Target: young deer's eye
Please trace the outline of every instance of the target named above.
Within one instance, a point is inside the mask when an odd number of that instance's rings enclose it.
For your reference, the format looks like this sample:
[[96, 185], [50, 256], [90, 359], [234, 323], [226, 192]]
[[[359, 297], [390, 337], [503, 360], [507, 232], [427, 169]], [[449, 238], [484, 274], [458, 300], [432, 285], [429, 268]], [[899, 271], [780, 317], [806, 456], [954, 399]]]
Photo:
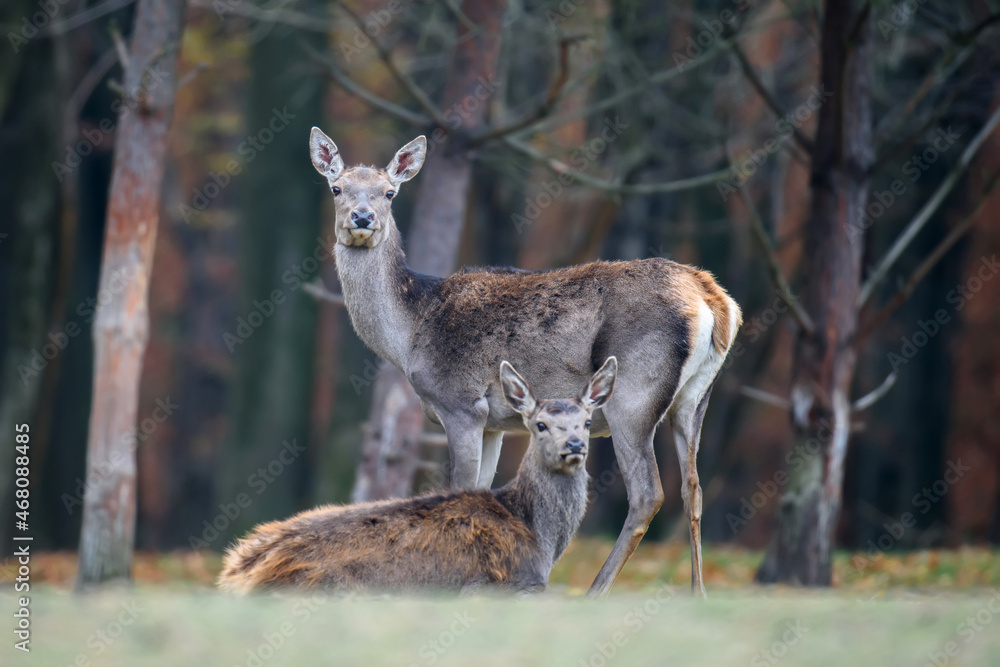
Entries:
[[543, 432], [547, 430], [547, 425], [543, 422], [537, 422], [536, 427], [539, 432]]
[[395, 193], [395, 191], [394, 190], [390, 190], [385, 193], [385, 197], [390, 200], [394, 197]]
[[341, 188], [337, 187], [338, 186], [333, 186], [332, 189], [334, 196], [339, 196], [341, 193]]
[[591, 420], [587, 420], [585, 423], [585, 428], [589, 429], [591, 426]]

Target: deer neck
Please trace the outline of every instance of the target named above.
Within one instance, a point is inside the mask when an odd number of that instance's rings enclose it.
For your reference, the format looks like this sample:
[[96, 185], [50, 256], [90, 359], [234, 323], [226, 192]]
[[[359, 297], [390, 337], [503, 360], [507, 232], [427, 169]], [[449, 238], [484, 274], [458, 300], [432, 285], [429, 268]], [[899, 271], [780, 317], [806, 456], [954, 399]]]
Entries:
[[346, 306], [353, 325], [358, 335], [373, 351], [405, 372], [407, 354], [423, 300], [440, 279], [421, 275], [410, 270], [406, 263], [399, 232], [394, 227], [384, 240], [373, 248], [348, 247], [338, 243], [335, 247], [336, 266]]
[[516, 477], [506, 486], [496, 492], [497, 498], [514, 516], [524, 522], [534, 535], [546, 559], [549, 569], [555, 564], [576, 533], [586, 511], [588, 477], [584, 467], [572, 474], [559, 473], [546, 469], [533, 459], [533, 453], [529, 450], [526, 454]]

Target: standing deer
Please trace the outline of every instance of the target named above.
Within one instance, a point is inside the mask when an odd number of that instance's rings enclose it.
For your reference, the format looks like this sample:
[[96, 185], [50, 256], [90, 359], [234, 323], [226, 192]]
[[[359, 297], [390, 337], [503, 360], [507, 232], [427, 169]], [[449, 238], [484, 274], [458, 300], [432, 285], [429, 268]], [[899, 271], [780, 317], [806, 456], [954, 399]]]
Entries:
[[410, 591], [422, 588], [474, 589], [483, 586], [498, 586], [523, 591], [544, 590], [553, 567], [575, 534], [586, 511], [588, 478], [585, 467], [592, 411], [606, 403], [614, 387], [617, 363], [613, 356], [607, 360], [576, 399], [536, 400], [527, 382], [504, 360], [498, 376], [505, 398], [532, 436], [515, 479], [498, 491], [461, 491], [347, 506], [327, 506], [304, 512], [288, 520], [262, 525], [227, 552], [219, 584], [224, 589], [240, 593], [273, 588]]
[[503, 358], [511, 361], [543, 396], [569, 396], [607, 356], [616, 355], [620, 369], [615, 396], [593, 418], [593, 435], [611, 435], [628, 496], [629, 511], [622, 531], [590, 590], [591, 595], [605, 595], [635, 549], [664, 500], [652, 442], [657, 425], [669, 417], [682, 472], [681, 492], [690, 523], [693, 591], [704, 596], [700, 531], [702, 496], [696, 463], [701, 427], [711, 390], [742, 321], [739, 307], [707, 272], [662, 259], [590, 263], [558, 270], [531, 272], [508, 268], [466, 268], [445, 279], [415, 273], [407, 265], [390, 203], [401, 185], [419, 173], [427, 150], [423, 135], [401, 148], [385, 169], [357, 166], [346, 169], [335, 143], [315, 126], [309, 139], [312, 164], [327, 181], [335, 201], [336, 264], [345, 302], [356, 333], [372, 350], [398, 367], [412, 384], [429, 419], [444, 426], [448, 441], [454, 489], [489, 488], [494, 477], [504, 431], [524, 430], [518, 415], [503, 399], [494, 370]]

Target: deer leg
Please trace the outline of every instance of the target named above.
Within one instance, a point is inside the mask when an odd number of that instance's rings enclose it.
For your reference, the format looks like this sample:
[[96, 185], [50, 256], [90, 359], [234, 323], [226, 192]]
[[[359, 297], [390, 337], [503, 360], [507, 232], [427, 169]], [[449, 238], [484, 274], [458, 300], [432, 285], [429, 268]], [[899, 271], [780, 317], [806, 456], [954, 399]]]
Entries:
[[696, 463], [698, 444], [697, 437], [690, 440], [685, 429], [674, 425], [674, 438], [680, 466], [681, 480], [681, 491], [685, 512], [689, 521], [689, 530], [691, 554], [692, 593], [705, 597], [706, 593], [702, 580], [702, 561], [700, 531], [700, 523], [702, 511], [702, 493]]
[[451, 467], [451, 488], [466, 490], [476, 489], [479, 482], [483, 449], [484, 430], [488, 414], [488, 405], [485, 398], [477, 400], [470, 411], [446, 412], [435, 408], [447, 435]]
[[490, 489], [495, 475], [502, 447], [503, 435], [503, 431], [485, 431], [483, 438], [482, 453], [477, 488], [488, 490]]
[[675, 442], [681, 473], [681, 492], [689, 522], [692, 577], [692, 593], [707, 598], [702, 576], [703, 564], [700, 526], [702, 513], [702, 491], [697, 466], [697, 458], [703, 421], [711, 390], [710, 386], [696, 407], [689, 404], [679, 406], [672, 418]]
[[654, 453], [653, 439], [656, 423], [650, 419], [623, 414], [620, 408], [626, 401], [615, 404], [615, 398], [622, 395], [617, 393], [605, 410], [611, 431], [614, 448], [628, 496], [629, 508], [625, 524], [608, 558], [598, 574], [588, 593], [591, 597], [599, 597], [607, 594], [617, 577], [645, 534], [652, 519], [662, 505], [664, 496]]

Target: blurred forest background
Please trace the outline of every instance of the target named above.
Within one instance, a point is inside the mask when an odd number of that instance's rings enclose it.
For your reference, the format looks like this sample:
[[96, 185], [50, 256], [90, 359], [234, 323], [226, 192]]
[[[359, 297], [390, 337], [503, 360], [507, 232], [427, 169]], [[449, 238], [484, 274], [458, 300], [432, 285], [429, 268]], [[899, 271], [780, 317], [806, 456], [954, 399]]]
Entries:
[[[347, 164], [384, 164], [409, 139], [427, 133], [433, 154], [416, 180], [404, 186], [393, 208], [407, 248], [444, 272], [471, 263], [542, 269], [600, 259], [664, 257], [710, 269], [742, 306], [746, 323], [710, 404], [701, 447], [705, 540], [763, 549], [772, 537], [793, 431], [787, 403], [799, 326], [772, 276], [783, 273], [796, 291], [815, 265], [803, 238], [811, 222], [810, 157], [821, 143], [816, 123], [831, 97], [820, 84], [824, 5], [793, 0], [550, 0], [546, 1], [360, 0], [341, 4], [307, 0], [192, 0], [185, 13], [149, 298], [149, 340], [144, 359], [135, 438], [138, 482], [137, 549], [222, 548], [250, 525], [323, 502], [347, 502], [371, 458], [362, 447], [381, 426], [371, 411], [380, 361], [355, 336], [345, 311], [308, 284], [339, 292], [330, 247], [332, 198], [307, 157], [308, 130], [317, 124], [336, 141]], [[889, 549], [1000, 542], [1000, 285], [996, 255], [1000, 242], [1000, 132], [991, 132], [1000, 102], [1000, 7], [992, 0], [862, 3], [871, 105], [855, 111], [870, 122], [866, 212], [858, 232], [863, 274], [869, 278], [914, 219], [923, 224], [873, 289], [859, 319], [874, 324], [859, 344], [852, 398], [888, 387], [871, 406], [858, 406], [844, 463], [842, 510], [834, 532], [838, 546], [863, 550], [892, 533]], [[7, 0], [0, 11], [0, 314], [0, 439], [11, 443], [17, 422], [32, 425], [33, 529], [39, 549], [76, 549], [80, 538], [94, 355], [92, 337], [121, 88], [122, 60], [136, 9], [130, 0]], [[583, 531], [616, 536], [628, 507], [624, 493], [609, 442], [600, 441], [589, 463], [597, 488]], [[648, 537], [684, 539], [679, 474], [669, 429], [660, 429], [656, 445], [667, 499]], [[407, 486], [421, 490], [445, 485], [447, 452], [431, 429], [412, 445]], [[3, 535], [11, 532], [12, 453], [0, 465]], [[428, 233], [435, 208], [459, 199], [452, 236]], [[514, 474], [525, 442], [507, 436], [498, 483]], [[254, 501], [229, 515], [235, 496], [245, 491]], [[897, 535], [890, 529], [908, 512], [916, 519]]]

